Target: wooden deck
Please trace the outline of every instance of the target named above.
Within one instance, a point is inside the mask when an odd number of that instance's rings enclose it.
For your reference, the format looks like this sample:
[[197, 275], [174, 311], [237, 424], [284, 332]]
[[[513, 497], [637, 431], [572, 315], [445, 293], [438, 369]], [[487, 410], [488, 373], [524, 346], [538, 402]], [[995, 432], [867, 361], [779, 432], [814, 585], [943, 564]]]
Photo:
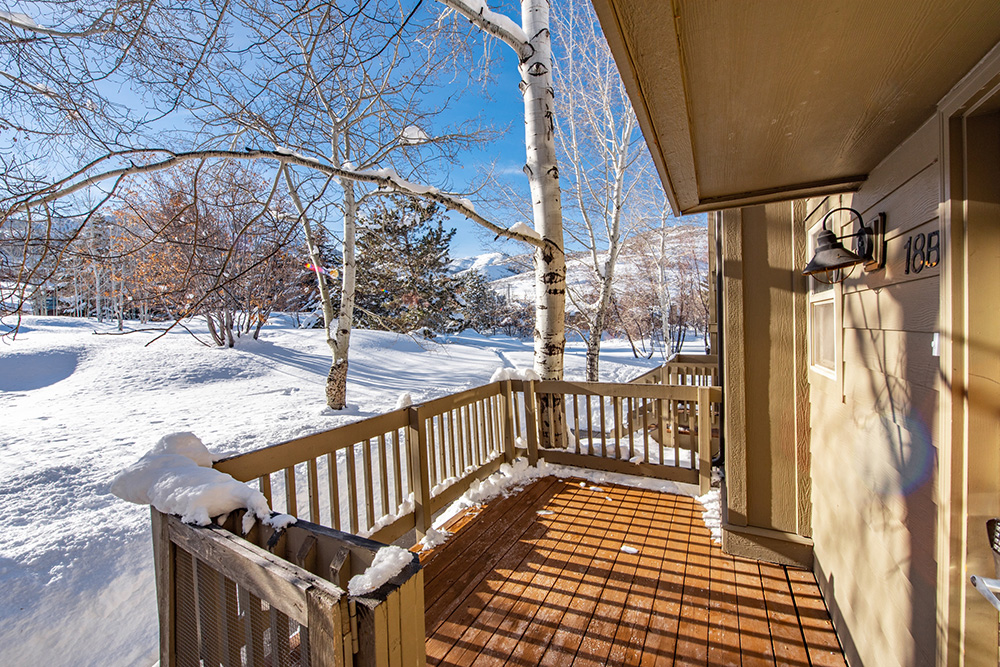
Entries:
[[445, 545], [424, 555], [427, 663], [437, 665], [630, 665], [634, 664], [763, 665], [845, 665], [844, 659], [812, 572], [726, 556], [712, 540], [701, 518], [701, 505], [688, 497], [603, 484], [598, 488], [579, 481], [548, 478], [538, 481], [520, 493], [496, 501], [477, 514], [458, 516], [449, 528], [457, 532]]

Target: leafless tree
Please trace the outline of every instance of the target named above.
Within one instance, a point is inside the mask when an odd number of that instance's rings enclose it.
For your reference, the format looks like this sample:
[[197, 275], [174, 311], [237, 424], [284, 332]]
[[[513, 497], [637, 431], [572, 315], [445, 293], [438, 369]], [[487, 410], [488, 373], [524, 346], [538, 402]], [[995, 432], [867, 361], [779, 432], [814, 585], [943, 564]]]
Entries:
[[[551, 247], [532, 231], [509, 230], [477, 213], [471, 202], [426, 184], [408, 180], [426, 174], [432, 149], [447, 143], [429, 135], [421, 98], [431, 83], [431, 60], [396, 67], [415, 50], [434, 51], [433, 41], [422, 44], [407, 30], [413, 14], [388, 1], [368, 3], [343, 11], [331, 5], [303, 6], [246, 1], [185, 15], [204, 40], [205, 48], [169, 53], [178, 60], [164, 65], [164, 76], [157, 76], [157, 43], [147, 42], [142, 25], [133, 29], [144, 38], [103, 50], [93, 43], [99, 35], [112, 34], [120, 41], [121, 23], [99, 23], [100, 30], [46, 32], [34, 18], [4, 14], [9, 29], [54, 41], [62, 48], [94, 55], [104, 78], [123, 73], [113, 56], [142, 67], [128, 70], [129, 81], [153, 91], [195, 121], [193, 133], [171, 139], [148, 137], [134, 143], [109, 142], [98, 128], [88, 136], [81, 166], [60, 179], [34, 178], [7, 171], [0, 226], [23, 217], [52, 217], [56, 208], [72, 209], [76, 219], [86, 219], [118, 193], [129, 178], [175, 168], [186, 162], [249, 160], [270, 162], [293, 196], [312, 249], [310, 221], [322, 207], [324, 193], [338, 185], [343, 196], [336, 202], [344, 216], [344, 264], [339, 319], [326, 312], [330, 345], [334, 355], [327, 395], [330, 406], [343, 407], [353, 288], [353, 221], [360, 200], [376, 191], [401, 193], [433, 200], [506, 238], [518, 239], [540, 248]], [[121, 134], [131, 116], [102, 116], [100, 107], [94, 112]], [[48, 265], [40, 262], [23, 268], [22, 274], [34, 274]], [[235, 47], [226, 36], [237, 31], [245, 42]], [[50, 112], [33, 121], [55, 123]], [[16, 165], [25, 175], [30, 171], [30, 161]], [[33, 53], [30, 45], [23, 50], [25, 63]], [[527, 52], [527, 40], [518, 38], [521, 50]], [[99, 80], [91, 86], [97, 95], [102, 90]], [[462, 133], [452, 133], [452, 139], [462, 141]]]
[[575, 247], [584, 249], [580, 257], [590, 275], [583, 290], [569, 290], [569, 296], [582, 322], [578, 330], [587, 342], [586, 379], [598, 382], [600, 346], [610, 308], [616, 268], [623, 245], [644, 214], [647, 201], [635, 196], [640, 184], [648, 188], [652, 175], [650, 156], [642, 139], [637, 120], [609, 48], [599, 28], [593, 8], [587, 0], [562, 0], [556, 6], [554, 25], [555, 42], [560, 51], [556, 61], [556, 81], [560, 88], [556, 108], [559, 145], [568, 176], [564, 181], [568, 204], [565, 214], [567, 235]]

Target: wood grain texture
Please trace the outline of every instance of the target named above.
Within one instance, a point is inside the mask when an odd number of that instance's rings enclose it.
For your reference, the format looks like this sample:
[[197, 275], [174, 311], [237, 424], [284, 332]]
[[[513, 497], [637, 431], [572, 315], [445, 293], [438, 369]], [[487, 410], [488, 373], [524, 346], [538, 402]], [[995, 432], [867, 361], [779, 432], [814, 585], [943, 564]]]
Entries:
[[837, 664], [836, 640], [811, 573], [797, 570], [794, 578], [781, 566], [766, 566], [726, 555], [712, 540], [701, 519], [701, 506], [688, 497], [603, 484], [595, 491], [592, 482], [546, 478], [515, 495], [495, 502], [461, 525], [454, 537], [427, 559], [426, 631], [429, 663], [445, 665], [522, 665], [759, 664], [782, 665]]

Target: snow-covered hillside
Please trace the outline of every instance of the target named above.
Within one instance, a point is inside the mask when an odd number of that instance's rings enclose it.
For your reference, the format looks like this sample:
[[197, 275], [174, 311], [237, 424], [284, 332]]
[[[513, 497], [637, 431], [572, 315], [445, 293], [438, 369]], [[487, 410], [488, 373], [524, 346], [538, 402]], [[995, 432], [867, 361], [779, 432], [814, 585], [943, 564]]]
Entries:
[[[147, 347], [151, 334], [114, 335], [114, 328], [90, 320], [27, 317], [17, 340], [0, 343], [0, 505], [4, 519], [0, 554], [0, 665], [146, 665], [156, 661], [157, 629], [147, 509], [122, 502], [108, 493], [111, 479], [166, 434], [192, 430], [215, 452], [239, 452], [275, 443], [393, 409], [401, 392], [408, 392], [418, 401], [486, 383], [498, 367], [531, 367], [532, 341], [464, 334], [425, 342], [386, 332], [359, 331], [354, 334], [349, 382], [350, 409], [336, 414], [325, 407], [322, 390], [330, 359], [320, 330], [295, 330], [280, 318], [265, 328], [260, 341], [243, 340], [234, 350], [206, 347], [180, 329]], [[657, 361], [634, 359], [627, 344], [608, 341], [602, 351], [602, 381], [626, 380]], [[567, 379], [584, 378], [584, 351], [579, 344], [568, 345]]]
[[[479, 270], [491, 283], [493, 288], [504, 297], [534, 302], [535, 277], [530, 254], [514, 255], [493, 252], [477, 256], [453, 260], [449, 268], [458, 275], [471, 270]], [[616, 270], [617, 282], [623, 286], [635, 281], [649, 281], [650, 268], [643, 268], [659, 250], [658, 232], [647, 232], [630, 239], [624, 246], [619, 258]], [[707, 272], [707, 231], [704, 224], [681, 224], [669, 229], [666, 247], [667, 257], [677, 258], [683, 255], [692, 254], [697, 257], [703, 272]], [[585, 293], [592, 278], [592, 260], [588, 254], [579, 251], [567, 253], [567, 285], [578, 294]], [[606, 260], [606, 254], [598, 254], [601, 264]], [[567, 303], [567, 312], [574, 311], [572, 303]], [[647, 256], [643, 257], [642, 247], [646, 250]]]

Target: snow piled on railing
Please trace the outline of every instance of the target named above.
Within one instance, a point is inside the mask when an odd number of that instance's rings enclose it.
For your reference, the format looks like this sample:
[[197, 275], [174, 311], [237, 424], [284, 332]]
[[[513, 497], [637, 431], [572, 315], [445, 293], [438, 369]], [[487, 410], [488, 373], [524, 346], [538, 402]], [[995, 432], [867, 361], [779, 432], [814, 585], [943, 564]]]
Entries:
[[414, 494], [410, 493], [407, 498], [400, 504], [395, 513], [390, 513], [380, 517], [372, 527], [368, 529], [363, 529], [358, 532], [359, 536], [367, 538], [374, 534], [383, 528], [393, 523], [398, 519], [414, 511]]
[[160, 512], [177, 515], [186, 523], [207, 527], [213, 517], [224, 515], [241, 508], [247, 508], [242, 527], [244, 534], [250, 530], [256, 517], [268, 525], [284, 527], [295, 520], [287, 515], [277, 515], [272, 519], [270, 507], [262, 493], [213, 468], [212, 463], [219, 458], [207, 449], [197, 436], [189, 432], [180, 432], [165, 436], [138, 461], [119, 473], [112, 482], [111, 491], [115, 496], [132, 503], [153, 505]]
[[490, 379], [490, 383], [508, 380], [513, 380], [536, 381], [540, 380], [540, 376], [531, 368], [520, 370], [515, 368], [503, 367], [498, 367]]
[[348, 591], [351, 596], [358, 596], [373, 592], [398, 575], [415, 558], [413, 553], [400, 547], [392, 545], [380, 548], [376, 553], [373, 562], [363, 573], [353, 576], [348, 583]]

